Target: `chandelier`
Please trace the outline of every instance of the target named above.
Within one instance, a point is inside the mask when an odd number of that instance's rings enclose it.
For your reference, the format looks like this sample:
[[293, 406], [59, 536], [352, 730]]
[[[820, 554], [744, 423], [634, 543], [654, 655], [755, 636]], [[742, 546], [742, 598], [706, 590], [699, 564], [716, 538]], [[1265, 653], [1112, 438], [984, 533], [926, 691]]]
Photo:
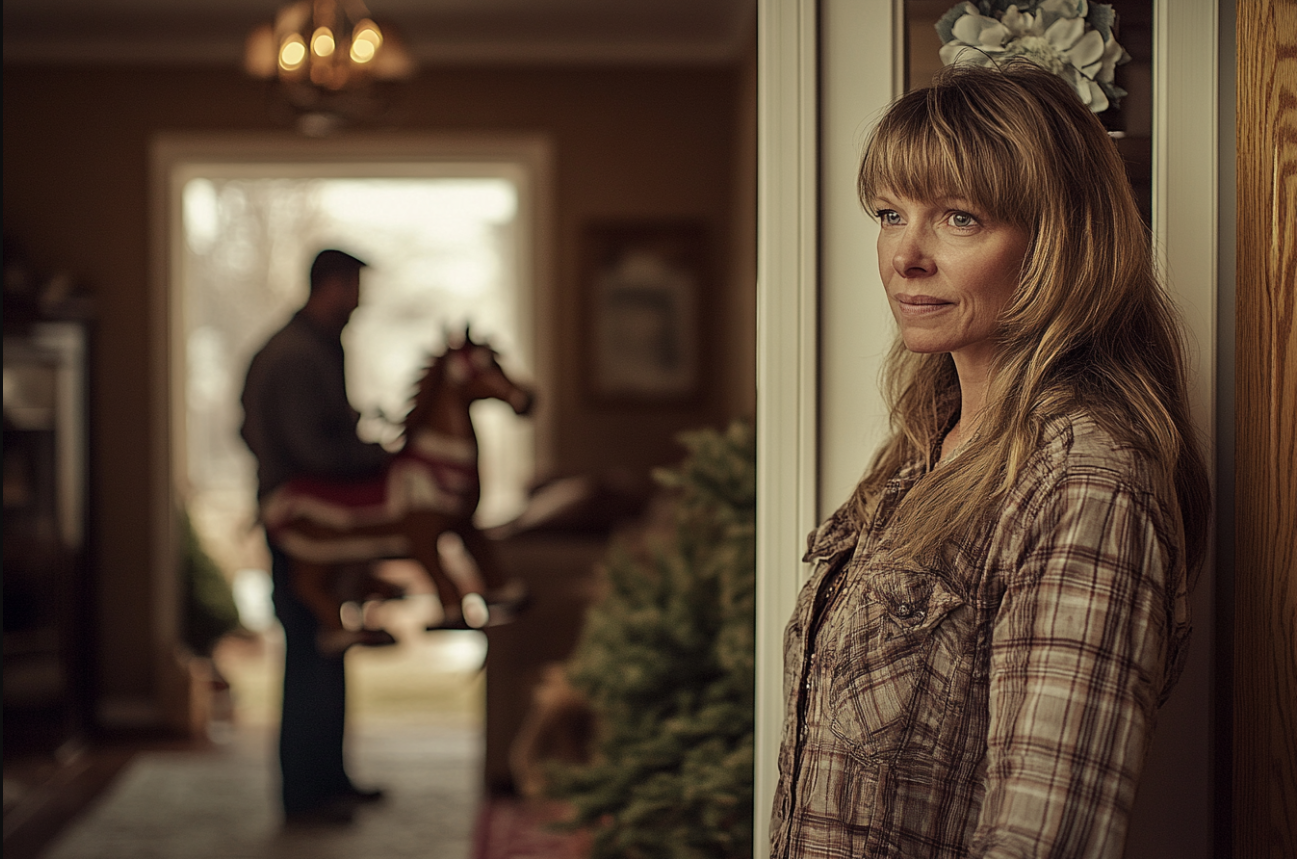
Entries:
[[305, 133], [317, 135], [330, 133], [345, 121], [372, 117], [383, 108], [374, 90], [374, 83], [411, 77], [415, 65], [398, 36], [388, 27], [379, 27], [360, 0], [301, 0], [280, 8], [273, 23], [262, 24], [251, 32], [246, 43], [245, 68], [251, 76], [278, 82], [281, 91], [298, 115], [298, 125]]

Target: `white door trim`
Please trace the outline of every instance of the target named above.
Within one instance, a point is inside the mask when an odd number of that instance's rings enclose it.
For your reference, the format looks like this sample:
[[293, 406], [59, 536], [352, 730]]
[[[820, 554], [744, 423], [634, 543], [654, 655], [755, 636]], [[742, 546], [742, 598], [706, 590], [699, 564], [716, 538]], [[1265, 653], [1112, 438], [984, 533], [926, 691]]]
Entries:
[[[1233, 236], [1220, 234], [1218, 189], [1218, 4], [1216, 0], [1154, 0], [1152, 214], [1155, 250], [1170, 291], [1181, 312], [1187, 335], [1191, 409], [1209, 467], [1215, 460], [1216, 437], [1217, 299], [1218, 256], [1223, 242], [1232, 247]], [[1209, 859], [1213, 854], [1213, 666], [1216, 637], [1214, 556], [1209, 554], [1195, 588], [1192, 603], [1194, 633], [1184, 674], [1159, 716], [1130, 823], [1127, 846], [1128, 856], [1171, 855], [1188, 859]], [[1215, 515], [1233, 517], [1233, 510], [1217, 510]]]
[[[827, 338], [859, 340], [869, 326], [858, 325], [862, 252], [870, 257], [866, 271], [873, 272], [871, 226], [854, 200], [854, 177], [865, 120], [890, 101], [895, 91], [899, 0], [760, 0], [758, 23], [758, 378], [757, 421], [758, 452], [755, 813], [754, 856], [767, 856], [769, 816], [777, 777], [777, 754], [784, 709], [782, 682], [783, 632], [805, 577], [800, 560], [806, 535], [835, 500], [826, 499], [824, 474], [859, 476], [867, 451], [858, 439], [881, 439], [876, 399], [868, 393], [873, 376], [855, 357], [823, 348]], [[880, 325], [891, 325], [884, 302], [883, 315], [867, 314]], [[828, 384], [854, 393], [854, 397], [829, 395]], [[860, 459], [860, 466], [842, 464], [839, 459]]]
[[754, 857], [767, 856], [770, 805], [777, 779], [776, 762], [783, 708], [782, 675], [782, 630], [790, 615], [801, 581], [798, 565], [801, 540], [816, 518], [817, 232], [817, 21], [815, 0], [759, 0], [758, 15], [757, 471], [756, 685]]

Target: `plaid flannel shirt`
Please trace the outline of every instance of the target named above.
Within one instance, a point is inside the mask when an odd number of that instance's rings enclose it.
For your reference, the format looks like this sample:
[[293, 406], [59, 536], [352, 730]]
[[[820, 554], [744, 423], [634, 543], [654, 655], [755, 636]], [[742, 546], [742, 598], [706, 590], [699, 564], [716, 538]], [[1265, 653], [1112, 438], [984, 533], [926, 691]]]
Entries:
[[771, 830], [774, 857], [979, 857], [1119, 857], [1157, 709], [1180, 674], [1189, 631], [1184, 542], [1175, 495], [1143, 457], [1118, 445], [1088, 417], [1055, 420], [993, 520], [966, 544], [955, 545], [947, 569], [913, 569], [895, 561], [887, 525], [902, 498], [927, 472], [922, 461], [908, 464], [887, 484], [872, 522], [862, 523], [847, 503], [810, 536], [807, 559], [815, 564], [786, 631], [785, 717]]

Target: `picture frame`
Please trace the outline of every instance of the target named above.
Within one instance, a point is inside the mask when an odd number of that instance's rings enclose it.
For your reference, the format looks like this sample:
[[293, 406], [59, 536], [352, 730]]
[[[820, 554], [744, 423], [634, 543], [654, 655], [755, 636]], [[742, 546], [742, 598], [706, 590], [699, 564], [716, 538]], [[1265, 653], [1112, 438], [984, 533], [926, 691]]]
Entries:
[[685, 402], [700, 394], [702, 365], [701, 306], [706, 275], [704, 226], [697, 221], [664, 220], [660, 221], [595, 222], [587, 225], [582, 234], [585, 307], [585, 374], [587, 394], [596, 402], [635, 403]]

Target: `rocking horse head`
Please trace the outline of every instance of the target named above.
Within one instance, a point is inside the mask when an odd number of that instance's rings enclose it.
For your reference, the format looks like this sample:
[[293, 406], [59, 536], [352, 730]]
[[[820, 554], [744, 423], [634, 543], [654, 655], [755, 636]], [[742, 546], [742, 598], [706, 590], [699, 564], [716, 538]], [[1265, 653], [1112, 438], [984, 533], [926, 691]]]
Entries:
[[434, 358], [420, 381], [413, 408], [406, 419], [406, 430], [430, 424], [445, 410], [465, 410], [473, 402], [485, 399], [498, 399], [508, 404], [516, 414], [526, 415], [532, 407], [534, 396], [530, 390], [510, 379], [499, 364], [497, 352], [487, 344], [473, 342], [468, 327], [461, 338], [451, 344], [441, 356]]

